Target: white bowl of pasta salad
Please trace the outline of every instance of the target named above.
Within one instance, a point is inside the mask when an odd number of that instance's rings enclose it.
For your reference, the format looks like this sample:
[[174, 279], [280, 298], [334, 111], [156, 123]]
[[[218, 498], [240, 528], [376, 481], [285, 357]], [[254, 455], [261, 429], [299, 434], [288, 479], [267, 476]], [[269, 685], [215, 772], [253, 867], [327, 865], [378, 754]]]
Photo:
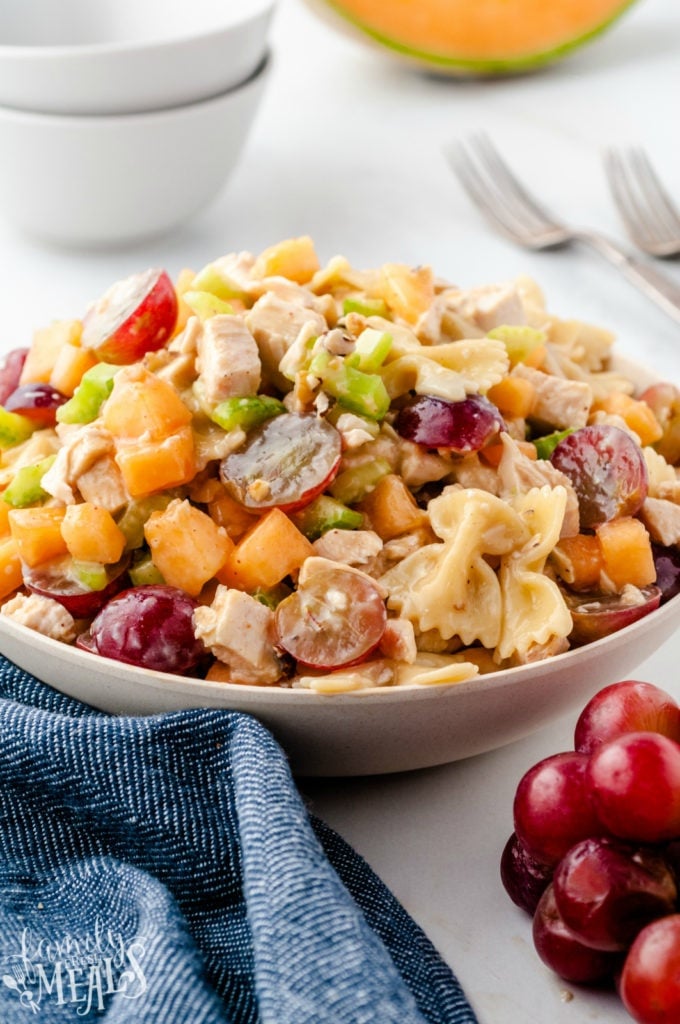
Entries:
[[536, 284], [528, 279], [465, 289], [438, 279], [430, 268], [390, 263], [361, 271], [339, 256], [322, 266], [310, 238], [284, 240], [257, 255], [237, 251], [172, 278], [156, 267], [117, 282], [75, 318], [37, 330], [29, 348], [9, 352], [0, 371], [0, 648], [7, 657], [57, 688], [110, 713], [149, 714], [198, 705], [252, 712], [275, 732], [299, 774], [341, 775], [408, 770], [467, 757], [525, 736], [641, 663], [674, 630], [680, 573], [680, 390], [618, 360], [610, 331], [551, 315]]

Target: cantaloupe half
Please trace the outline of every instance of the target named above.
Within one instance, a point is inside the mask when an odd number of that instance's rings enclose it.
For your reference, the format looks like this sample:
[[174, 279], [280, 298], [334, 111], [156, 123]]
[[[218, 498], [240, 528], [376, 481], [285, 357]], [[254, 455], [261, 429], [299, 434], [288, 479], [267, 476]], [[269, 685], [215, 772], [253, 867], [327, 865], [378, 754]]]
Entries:
[[312, 6], [349, 28], [405, 57], [434, 69], [452, 74], [506, 74], [530, 69], [557, 59], [590, 40], [609, 27], [635, 0], [312, 0]]

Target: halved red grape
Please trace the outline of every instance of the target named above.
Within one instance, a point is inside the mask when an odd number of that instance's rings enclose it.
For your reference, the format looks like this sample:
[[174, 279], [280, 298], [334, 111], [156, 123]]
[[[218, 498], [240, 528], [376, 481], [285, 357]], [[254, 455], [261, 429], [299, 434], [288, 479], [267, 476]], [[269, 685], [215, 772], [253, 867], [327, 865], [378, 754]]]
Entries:
[[652, 543], [652, 551], [657, 574], [656, 584], [661, 592], [661, 604], [665, 603], [680, 593], [680, 550], [676, 547], [667, 547]]
[[245, 507], [254, 510], [278, 507], [287, 512], [302, 508], [325, 490], [337, 473], [341, 458], [341, 434], [327, 420], [312, 414], [285, 413], [268, 420], [250, 432], [243, 446], [223, 460], [220, 467], [221, 479], [234, 498]]
[[79, 641], [80, 645], [102, 656], [157, 671], [182, 674], [196, 667], [206, 654], [203, 643], [194, 636], [193, 613], [198, 603], [183, 591], [170, 586], [154, 584], [125, 590], [110, 600], [97, 615], [85, 637]]
[[575, 593], [561, 588], [572, 616], [573, 628], [569, 638], [572, 645], [576, 646], [592, 642], [619, 630], [645, 616], [659, 607], [661, 600], [661, 589], [654, 584], [639, 590], [639, 598], [632, 599], [629, 595], [601, 593], [593, 594]]
[[377, 648], [383, 635], [387, 620], [384, 600], [378, 588], [370, 578], [345, 568], [329, 568], [316, 572], [278, 605], [275, 614], [275, 622], [278, 641], [283, 649], [301, 664], [317, 669], [332, 669], [354, 665], [364, 660]]
[[178, 305], [176, 291], [166, 271], [154, 268], [130, 276], [115, 283], [89, 308], [84, 317], [81, 344], [87, 348], [94, 349], [100, 359], [115, 364], [129, 364], [137, 361], [147, 352], [156, 350], [163, 346], [173, 332], [177, 318]]
[[571, 848], [556, 868], [553, 880], [555, 900], [563, 921], [585, 945], [602, 950], [625, 951], [641, 929], [651, 921], [674, 911], [677, 889], [671, 870], [659, 850], [625, 843], [606, 838], [588, 838]]
[[9, 396], [19, 385], [21, 375], [28, 351], [26, 347], [12, 349], [0, 358], [0, 405], [3, 405]]
[[29, 383], [18, 387], [7, 397], [4, 405], [7, 410], [25, 416], [43, 427], [52, 426], [56, 423], [56, 410], [67, 401], [67, 396], [47, 383]]
[[451, 401], [434, 396], [424, 395], [413, 399], [400, 409], [394, 423], [395, 430], [404, 438], [428, 448], [446, 448], [461, 454], [477, 452], [505, 427], [500, 411], [488, 399], [478, 395], [471, 395], [460, 401]]
[[23, 565], [22, 570], [24, 584], [31, 592], [56, 600], [66, 608], [74, 618], [91, 618], [117, 593], [128, 583], [127, 572], [130, 559], [127, 555], [118, 562], [106, 567], [107, 585], [96, 591], [88, 587], [78, 578], [73, 569], [73, 561], [69, 556], [61, 557], [44, 562], [33, 568]]
[[632, 516], [639, 510], [647, 494], [648, 478], [646, 463], [640, 447], [626, 431], [608, 424], [592, 424], [574, 431], [562, 439], [552, 452], [551, 462], [569, 478], [578, 498], [581, 530], [590, 530], [618, 516]]

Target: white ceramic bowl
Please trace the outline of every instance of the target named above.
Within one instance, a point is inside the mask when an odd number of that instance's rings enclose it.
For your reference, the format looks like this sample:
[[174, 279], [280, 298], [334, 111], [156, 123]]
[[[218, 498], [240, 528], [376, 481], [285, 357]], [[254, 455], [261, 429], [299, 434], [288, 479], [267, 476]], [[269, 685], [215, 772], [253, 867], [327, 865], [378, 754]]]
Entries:
[[107, 712], [129, 715], [146, 715], [195, 707], [225, 708], [250, 713], [270, 728], [289, 756], [294, 773], [311, 776], [346, 776], [404, 771], [446, 763], [491, 750], [528, 735], [582, 704], [603, 686], [628, 676], [673, 633], [680, 618], [680, 595], [656, 611], [608, 637], [546, 661], [486, 675], [460, 684], [379, 689], [327, 696], [308, 691], [207, 682], [154, 672], [112, 661], [51, 640], [0, 615], [0, 650], [11, 660], [60, 691]]
[[188, 3], [168, 3], [162, 0], [32, 0], [4, 0], [0, 6], [0, 105], [38, 112], [73, 114], [121, 114], [182, 105], [223, 93], [249, 78], [265, 57], [270, 22], [275, 0], [192, 0]]
[[0, 107], [0, 212], [19, 227], [41, 239], [65, 245], [97, 247], [135, 242], [167, 232], [186, 221], [217, 196], [239, 158], [269, 76], [269, 58], [245, 84], [210, 99], [162, 111], [97, 117], [39, 114]]

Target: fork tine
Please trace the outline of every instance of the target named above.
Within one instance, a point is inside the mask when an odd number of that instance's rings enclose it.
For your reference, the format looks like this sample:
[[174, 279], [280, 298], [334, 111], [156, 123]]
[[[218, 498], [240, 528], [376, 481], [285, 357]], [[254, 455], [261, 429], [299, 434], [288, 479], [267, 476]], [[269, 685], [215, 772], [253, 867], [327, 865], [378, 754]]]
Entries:
[[449, 160], [461, 183], [472, 200], [489, 219], [505, 234], [515, 241], [523, 238], [528, 245], [532, 233], [558, 227], [555, 221], [526, 191], [485, 136], [474, 136], [465, 144], [458, 142], [448, 149]]
[[635, 169], [639, 185], [649, 204], [650, 213], [654, 210], [660, 223], [659, 228], [667, 233], [669, 229], [680, 235], [680, 215], [649, 159], [646, 153], [642, 147], [635, 147], [630, 154], [631, 164]]
[[680, 215], [643, 149], [639, 146], [626, 149], [611, 148], [605, 155], [605, 168], [613, 197], [630, 235], [639, 246], [652, 255], [663, 256], [677, 255], [680, 251]]
[[646, 225], [646, 219], [640, 205], [634, 188], [631, 184], [627, 163], [621, 151], [611, 149], [606, 153], [605, 162], [605, 167], [611, 190], [615, 201], [629, 234], [644, 246], [651, 241]]

